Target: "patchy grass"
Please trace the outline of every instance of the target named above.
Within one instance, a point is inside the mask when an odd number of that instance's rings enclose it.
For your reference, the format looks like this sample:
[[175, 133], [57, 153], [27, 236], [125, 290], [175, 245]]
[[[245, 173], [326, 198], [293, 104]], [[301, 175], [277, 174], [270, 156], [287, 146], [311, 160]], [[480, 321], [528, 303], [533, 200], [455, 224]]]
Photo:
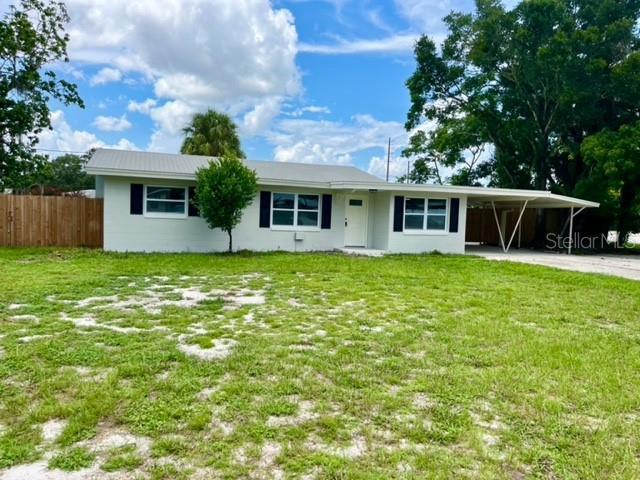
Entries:
[[131, 471], [143, 465], [145, 460], [137, 453], [135, 445], [125, 445], [125, 446], [114, 449], [110, 452], [108, 457], [101, 467], [105, 472], [111, 472], [120, 470]]
[[57, 454], [49, 461], [48, 466], [53, 469], [57, 469], [65, 471], [75, 471], [90, 467], [95, 459], [95, 454], [92, 453], [85, 448], [76, 448], [78, 447], [65, 450]]
[[67, 470], [90, 469], [92, 479], [117, 473], [148, 478], [426, 478], [640, 478], [640, 282], [464, 257], [436, 255], [363, 258], [327, 254], [139, 255], [67, 250], [0, 250], [0, 473], [28, 473], [31, 465]]

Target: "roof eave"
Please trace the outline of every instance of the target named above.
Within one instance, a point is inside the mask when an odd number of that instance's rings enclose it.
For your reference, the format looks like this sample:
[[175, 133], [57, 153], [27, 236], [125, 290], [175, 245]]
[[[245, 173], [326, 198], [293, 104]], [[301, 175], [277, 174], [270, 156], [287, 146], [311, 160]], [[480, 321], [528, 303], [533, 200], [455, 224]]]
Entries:
[[[97, 176], [108, 176], [138, 178], [147, 178], [173, 180], [186, 180], [195, 181], [196, 177], [194, 174], [167, 172], [142, 171], [138, 170], [114, 169], [94, 167], [86, 167], [86, 174]], [[287, 180], [267, 178], [258, 178], [258, 184], [268, 186], [280, 186], [284, 187], [288, 186], [314, 188], [319, 188], [330, 189], [332, 185], [328, 182], [317, 182], [307, 181]]]

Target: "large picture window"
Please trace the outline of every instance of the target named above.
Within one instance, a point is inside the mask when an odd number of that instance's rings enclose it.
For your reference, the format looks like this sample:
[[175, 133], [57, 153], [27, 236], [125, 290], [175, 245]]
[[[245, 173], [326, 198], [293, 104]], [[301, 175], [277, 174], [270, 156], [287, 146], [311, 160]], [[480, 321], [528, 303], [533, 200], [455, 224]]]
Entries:
[[145, 186], [145, 213], [147, 216], [170, 217], [185, 217], [187, 213], [186, 205], [187, 197], [187, 187]]
[[405, 198], [404, 223], [404, 230], [417, 232], [421, 231], [434, 232], [442, 232], [446, 231], [446, 224], [448, 205], [448, 201], [445, 199]]
[[273, 193], [272, 198], [272, 226], [276, 227], [290, 227], [303, 229], [307, 228], [314, 229], [319, 227], [319, 208], [320, 202], [319, 195], [309, 194], [279, 193]]

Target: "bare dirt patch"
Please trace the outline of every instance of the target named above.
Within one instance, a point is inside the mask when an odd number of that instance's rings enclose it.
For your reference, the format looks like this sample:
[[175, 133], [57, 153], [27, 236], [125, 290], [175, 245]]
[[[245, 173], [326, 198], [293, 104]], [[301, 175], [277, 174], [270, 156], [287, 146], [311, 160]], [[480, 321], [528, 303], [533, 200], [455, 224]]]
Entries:
[[45, 442], [52, 442], [56, 440], [62, 433], [66, 427], [68, 422], [66, 420], [58, 419], [53, 419], [46, 422], [41, 426], [42, 432], [42, 437]]
[[350, 444], [346, 446], [330, 445], [323, 442], [318, 438], [312, 435], [306, 443], [306, 447], [310, 450], [350, 460], [356, 459], [366, 454], [368, 448], [365, 438], [361, 436], [354, 436]]

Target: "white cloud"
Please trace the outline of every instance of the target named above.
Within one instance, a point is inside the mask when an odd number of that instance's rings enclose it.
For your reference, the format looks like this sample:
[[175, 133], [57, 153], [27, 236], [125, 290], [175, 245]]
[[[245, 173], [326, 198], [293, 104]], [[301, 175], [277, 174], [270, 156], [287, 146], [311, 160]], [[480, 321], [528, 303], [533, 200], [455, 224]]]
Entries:
[[151, 98], [147, 98], [147, 99], [141, 102], [137, 102], [132, 100], [128, 103], [127, 110], [131, 112], [134, 112], [148, 115], [151, 111], [151, 109], [157, 105], [157, 100]]
[[170, 134], [177, 134], [181, 133], [183, 128], [188, 124], [196, 110], [192, 105], [179, 100], [167, 102], [150, 110], [150, 115], [154, 122], [159, 125], [162, 130]]
[[331, 111], [328, 107], [324, 106], [316, 106], [312, 105], [310, 106], [304, 107], [301, 109], [303, 112], [307, 112], [317, 114], [329, 114], [332, 112]]
[[260, 131], [278, 113], [281, 99], [297, 95], [301, 88], [299, 72], [295, 62], [298, 41], [293, 17], [288, 10], [274, 8], [269, 0], [167, 0], [160, 2], [156, 0], [68, 0], [67, 5], [72, 19], [69, 30], [71, 59], [87, 63], [105, 65], [118, 71], [139, 73], [153, 85], [158, 105], [129, 106], [158, 120], [156, 139], [173, 136], [184, 125], [169, 125], [162, 113], [180, 104], [182, 110], [201, 111], [211, 106], [224, 111], [233, 111], [241, 117], [248, 132]]
[[349, 165], [353, 163], [353, 157], [348, 153], [340, 153], [333, 148], [314, 143], [311, 141], [304, 140], [289, 146], [278, 145], [274, 150], [274, 160], [281, 162], [313, 163], [318, 164], [326, 164]]
[[299, 117], [306, 113], [321, 115], [327, 115], [332, 113], [329, 107], [323, 106], [311, 105], [299, 108], [298, 108], [290, 112], [282, 112], [286, 115], [294, 117]]
[[104, 67], [94, 75], [90, 78], [90, 84], [93, 86], [103, 85], [108, 83], [117, 82], [121, 80], [123, 76], [122, 72], [115, 68]]
[[353, 163], [354, 155], [371, 150], [378, 150], [386, 152], [389, 137], [394, 137], [394, 150], [405, 144], [407, 136], [401, 123], [392, 121], [380, 121], [369, 115], [356, 115], [347, 123], [322, 120], [302, 119], [288, 119], [277, 122], [276, 127], [267, 134], [267, 138], [274, 146], [274, 158], [278, 161], [287, 161], [313, 163], [340, 164], [348, 164]]
[[388, 33], [392, 33], [394, 29], [383, 19], [380, 9], [371, 9], [366, 12], [366, 15], [370, 23], [379, 29], [384, 31]]
[[52, 150], [78, 152], [85, 152], [92, 148], [106, 147], [133, 150], [137, 150], [137, 146], [127, 139], [123, 138], [114, 144], [109, 145], [98, 138], [95, 134], [81, 130], [74, 130], [65, 120], [64, 114], [61, 110], [51, 111], [51, 121], [53, 130], [45, 130], [39, 135], [40, 141], [37, 148]]
[[377, 39], [359, 39], [351, 40], [339, 39], [335, 44], [312, 44], [304, 43], [299, 45], [299, 51], [305, 53], [310, 53], [330, 55], [370, 53], [409, 52], [413, 50], [415, 43], [418, 38], [417, 34], [397, 34], [385, 38]]
[[[404, 158], [405, 157], [391, 156], [389, 163], [389, 180], [394, 181], [397, 177], [407, 174], [407, 165], [408, 159]], [[369, 173], [384, 179], [386, 178], [387, 160], [387, 156], [375, 156], [370, 159], [367, 170]]]
[[150, 110], [150, 115], [152, 119], [157, 126], [157, 130], [153, 134], [148, 149], [152, 151], [171, 152], [175, 153], [179, 151], [183, 136], [182, 131], [197, 110], [193, 105], [180, 100], [164, 102], [165, 103]]
[[[443, 28], [442, 18], [446, 16], [453, 8], [453, 6], [450, 0], [395, 0], [396, 7], [399, 13], [415, 26], [425, 31], [430, 33]], [[463, 0], [458, 2], [455, 8], [458, 10], [469, 10], [464, 3], [468, 3]]]
[[104, 116], [100, 115], [95, 118], [93, 124], [98, 130], [106, 132], [120, 132], [131, 128], [132, 124], [127, 120], [125, 115], [121, 116], [122, 117]]
[[270, 97], [257, 105], [243, 117], [242, 132], [250, 135], [254, 135], [263, 131], [280, 112], [282, 103], [282, 99], [278, 97]]

